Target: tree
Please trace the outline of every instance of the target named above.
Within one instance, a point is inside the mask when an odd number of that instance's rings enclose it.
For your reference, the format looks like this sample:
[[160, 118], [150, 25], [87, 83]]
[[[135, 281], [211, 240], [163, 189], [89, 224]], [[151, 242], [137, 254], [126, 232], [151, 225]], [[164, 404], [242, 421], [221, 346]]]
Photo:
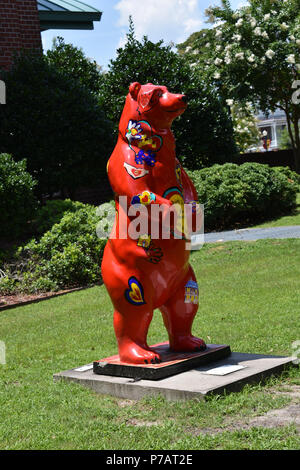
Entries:
[[34, 189], [37, 183], [26, 170], [26, 160], [15, 162], [10, 154], [0, 154], [0, 238], [5, 238], [10, 241], [24, 235], [28, 230], [28, 222], [34, 216], [37, 204], [34, 194]]
[[241, 153], [245, 152], [252, 146], [257, 146], [260, 142], [261, 138], [259, 130], [257, 125], [258, 121], [254, 115], [253, 107], [250, 102], [246, 102], [243, 106], [238, 103], [233, 103], [233, 100], [227, 100], [227, 103], [231, 108], [235, 138], [236, 143]]
[[213, 42], [215, 33], [212, 29], [203, 29], [198, 32], [191, 34], [186, 41], [177, 45], [177, 49], [179, 54], [193, 66], [198, 65], [198, 71], [200, 66], [205, 76], [205, 67], [208, 60], [210, 59], [211, 53], [210, 49]]
[[[209, 57], [205, 57], [202, 53], [193, 56], [193, 61], [203, 65], [205, 73], [212, 77], [221, 94], [227, 98], [243, 102], [247, 100], [251, 102], [266, 114], [274, 112], [276, 108], [282, 109], [286, 114], [288, 129], [293, 148], [296, 171], [300, 172], [300, 137], [299, 130], [300, 108], [299, 100], [293, 98], [293, 87], [297, 87], [300, 67], [300, 5], [299, 0], [249, 0], [249, 6], [242, 7], [235, 11], [231, 9], [229, 0], [222, 0], [222, 7], [211, 7], [207, 12], [210, 21], [215, 24], [210, 37]], [[196, 40], [193, 45], [193, 51], [199, 46]]]
[[53, 45], [52, 49], [47, 51], [46, 56], [50, 64], [54, 65], [58, 71], [73, 77], [73, 79], [78, 80], [83, 85], [87, 87], [92, 93], [99, 93], [102, 79], [101, 68], [96, 62], [86, 57], [82, 49], [76, 47], [71, 44], [65, 44], [63, 37], [58, 37], [53, 40]]
[[146, 36], [140, 42], [135, 38], [134, 27], [131, 19], [129, 32], [125, 46], [117, 50], [117, 59], [110, 61], [109, 70], [104, 76], [100, 96], [100, 102], [110, 118], [118, 124], [130, 83], [135, 81], [165, 85], [171, 92], [188, 94], [189, 102], [188, 109], [179, 119], [175, 120], [173, 127], [177, 142], [177, 153], [186, 167], [192, 169], [210, 165], [217, 162], [233, 161], [237, 153], [233, 137], [232, 121], [226, 104], [211, 86], [209, 81], [203, 80], [181, 56], [172, 50], [172, 45], [164, 45], [162, 40], [156, 43], [151, 42]]
[[287, 128], [285, 128], [279, 132], [279, 147], [281, 150], [292, 149], [291, 139], [290, 138]]
[[76, 190], [79, 186], [98, 184], [106, 177], [106, 163], [113, 148], [112, 131], [112, 125], [106, 117], [98, 103], [98, 98], [66, 72], [59, 71], [43, 57], [24, 54], [17, 59], [11, 71], [1, 74], [7, 86], [8, 95], [7, 104], [0, 107], [0, 152], [11, 153], [17, 161], [27, 157], [27, 164], [28, 170], [38, 182], [38, 189], [39, 197], [46, 194], [51, 196], [54, 192], [61, 191], [63, 195], [73, 197]]

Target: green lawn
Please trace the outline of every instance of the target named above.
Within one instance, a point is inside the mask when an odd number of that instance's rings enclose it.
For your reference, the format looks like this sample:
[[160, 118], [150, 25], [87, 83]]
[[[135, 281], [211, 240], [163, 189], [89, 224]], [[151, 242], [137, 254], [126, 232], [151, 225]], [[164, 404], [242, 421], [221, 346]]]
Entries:
[[254, 227], [252, 228], [263, 228], [272, 227], [287, 226], [291, 226], [300, 225], [300, 193], [298, 193], [297, 198], [297, 207], [295, 210], [293, 214], [287, 216], [283, 216], [266, 222], [261, 224]]
[[[300, 384], [299, 368], [292, 368], [278, 379], [273, 379], [265, 386], [247, 386], [242, 392], [209, 398], [205, 401], [169, 402], [160, 397], [141, 400], [137, 403], [96, 394], [78, 385], [60, 382], [53, 384], [52, 375], [57, 372], [88, 363], [116, 352], [112, 320], [112, 307], [104, 285], [0, 313], [0, 339], [6, 343], [7, 366], [0, 365], [0, 449], [166, 449], [171, 450], [190, 449], [299, 449], [300, 438], [294, 425], [270, 428], [257, 427], [245, 429], [234, 429], [235, 424], [274, 409], [287, 406], [292, 397], [272, 392], [290, 384]], [[197, 275], [200, 291], [200, 305], [193, 332], [210, 342], [230, 344], [232, 351], [285, 355], [292, 355], [291, 343], [300, 338], [299, 315], [300, 283], [300, 240], [291, 239], [215, 245], [206, 245], [201, 251], [192, 254], [192, 263]], [[149, 335], [149, 343], [164, 341], [167, 337], [159, 312], [155, 312]]]

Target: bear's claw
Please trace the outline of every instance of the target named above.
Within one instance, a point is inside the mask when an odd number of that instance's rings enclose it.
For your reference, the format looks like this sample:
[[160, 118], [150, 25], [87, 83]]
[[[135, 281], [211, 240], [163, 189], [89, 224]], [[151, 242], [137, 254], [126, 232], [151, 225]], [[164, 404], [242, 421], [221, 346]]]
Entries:
[[130, 341], [130, 344], [126, 343], [126, 346], [119, 348], [119, 356], [121, 361], [123, 362], [135, 364], [153, 364], [161, 362], [159, 354], [147, 348], [147, 349], [140, 346], [136, 343]]

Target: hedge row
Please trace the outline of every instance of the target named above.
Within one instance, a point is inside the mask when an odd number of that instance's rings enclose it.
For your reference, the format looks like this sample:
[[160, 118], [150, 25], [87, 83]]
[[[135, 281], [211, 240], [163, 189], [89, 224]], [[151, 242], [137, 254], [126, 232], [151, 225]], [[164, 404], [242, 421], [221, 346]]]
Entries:
[[215, 165], [211, 167], [189, 173], [196, 187], [200, 203], [204, 204], [205, 226], [207, 230], [220, 230], [230, 228], [237, 224], [245, 226], [249, 224], [289, 213], [296, 205], [296, 195], [300, 188], [300, 176], [285, 167], [278, 167], [272, 168], [267, 165], [255, 163], [247, 163], [240, 165], [228, 163], [223, 165]]
[[49, 219], [44, 219], [45, 227], [55, 221], [59, 220], [38, 239], [34, 238], [26, 244], [18, 249], [7, 267], [6, 276], [0, 280], [0, 293], [5, 296], [18, 291], [29, 293], [34, 293], [44, 291], [54, 291], [65, 288], [90, 285], [101, 281], [101, 271], [100, 266], [106, 241], [98, 238], [96, 231], [97, 225], [101, 219], [97, 214], [96, 207], [67, 200], [65, 201], [50, 201], [39, 211], [37, 220], [41, 219], [41, 215], [52, 214]]
[[[8, 264], [1, 262], [0, 278], [0, 294], [5, 295], [19, 291], [31, 293], [93, 284], [101, 280], [100, 266], [106, 241], [98, 238], [95, 227], [101, 222], [105, 226], [105, 213], [100, 217], [94, 206], [68, 200], [49, 201], [37, 211], [31, 224], [38, 236], [19, 248]], [[300, 188], [300, 176], [285, 168], [273, 168], [255, 163], [246, 163], [240, 166], [232, 164], [218, 165], [190, 173], [199, 195], [199, 201], [205, 205], [205, 221], [206, 229], [216, 230], [228, 228], [237, 223], [245, 225], [254, 221], [264, 220], [277, 215], [289, 213], [296, 206], [296, 195]]]

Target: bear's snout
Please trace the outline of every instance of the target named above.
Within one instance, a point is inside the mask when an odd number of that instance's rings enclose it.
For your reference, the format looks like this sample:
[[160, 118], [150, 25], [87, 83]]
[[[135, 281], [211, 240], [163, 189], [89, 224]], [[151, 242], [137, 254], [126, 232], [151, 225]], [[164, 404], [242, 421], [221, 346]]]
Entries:
[[186, 108], [187, 107], [188, 99], [186, 95], [182, 94], [175, 94], [169, 93], [166, 95], [166, 99], [162, 102], [162, 110], [164, 110], [168, 113], [177, 113], [182, 114]]

